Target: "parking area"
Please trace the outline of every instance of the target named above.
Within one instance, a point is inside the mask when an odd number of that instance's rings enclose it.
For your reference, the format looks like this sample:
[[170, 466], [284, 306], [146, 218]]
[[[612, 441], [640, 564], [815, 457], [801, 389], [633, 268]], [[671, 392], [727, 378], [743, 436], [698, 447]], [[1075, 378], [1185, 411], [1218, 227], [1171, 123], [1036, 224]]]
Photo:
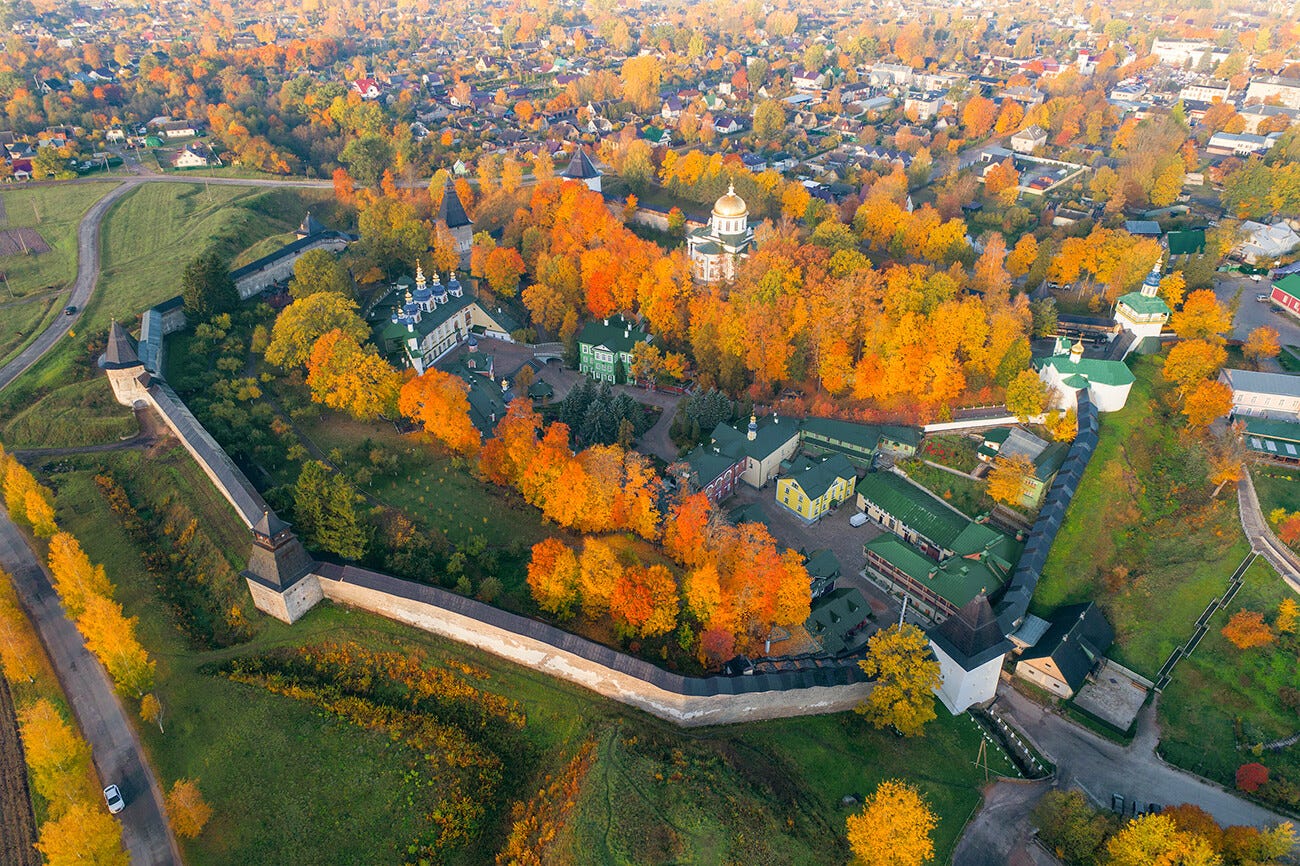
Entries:
[[728, 512], [745, 505], [756, 504], [766, 517], [774, 538], [783, 546], [811, 553], [816, 550], [830, 549], [841, 563], [841, 575], [835, 587], [852, 587], [859, 590], [871, 606], [877, 625], [887, 625], [898, 620], [901, 604], [861, 575], [865, 562], [863, 545], [885, 531], [872, 521], [856, 528], [849, 524], [850, 517], [857, 512], [854, 496], [810, 526], [776, 502], [774, 483], [758, 491], [742, 483], [734, 495], [721, 505], [721, 510]]
[[1240, 299], [1234, 319], [1232, 337], [1244, 341], [1251, 331], [1260, 326], [1268, 326], [1278, 331], [1281, 345], [1300, 345], [1300, 319], [1295, 318], [1275, 304], [1256, 302], [1257, 295], [1270, 293], [1271, 287], [1267, 277], [1256, 283], [1248, 277], [1236, 274], [1215, 274], [1215, 293], [1220, 302], [1229, 306], [1240, 292]]

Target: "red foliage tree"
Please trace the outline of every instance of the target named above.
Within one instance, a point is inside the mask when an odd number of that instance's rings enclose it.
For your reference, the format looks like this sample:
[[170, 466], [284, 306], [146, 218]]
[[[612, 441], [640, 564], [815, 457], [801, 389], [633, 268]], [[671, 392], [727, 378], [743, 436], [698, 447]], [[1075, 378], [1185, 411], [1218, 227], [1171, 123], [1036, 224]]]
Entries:
[[1269, 772], [1268, 768], [1257, 762], [1240, 765], [1236, 773], [1236, 784], [1239, 789], [1252, 794], [1269, 781]]

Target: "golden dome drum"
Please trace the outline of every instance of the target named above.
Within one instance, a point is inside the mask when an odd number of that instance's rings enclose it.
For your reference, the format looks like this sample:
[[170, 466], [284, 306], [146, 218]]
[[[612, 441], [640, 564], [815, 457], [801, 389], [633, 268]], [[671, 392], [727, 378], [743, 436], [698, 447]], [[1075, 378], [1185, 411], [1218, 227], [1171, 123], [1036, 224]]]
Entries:
[[729, 185], [728, 193], [718, 199], [713, 210], [714, 215], [722, 217], [739, 217], [748, 215], [747, 206], [743, 199], [736, 195], [733, 185]]

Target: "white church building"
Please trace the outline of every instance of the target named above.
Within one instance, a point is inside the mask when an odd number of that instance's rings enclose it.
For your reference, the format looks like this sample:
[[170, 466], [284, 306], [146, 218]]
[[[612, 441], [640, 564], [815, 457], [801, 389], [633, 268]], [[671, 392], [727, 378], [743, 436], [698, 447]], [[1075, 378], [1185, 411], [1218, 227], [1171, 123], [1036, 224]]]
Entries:
[[729, 185], [728, 192], [715, 202], [709, 223], [687, 234], [688, 250], [695, 279], [708, 283], [734, 279], [737, 261], [748, 257], [753, 241], [753, 230], [748, 225], [748, 208], [744, 200], [735, 193], [733, 185]]

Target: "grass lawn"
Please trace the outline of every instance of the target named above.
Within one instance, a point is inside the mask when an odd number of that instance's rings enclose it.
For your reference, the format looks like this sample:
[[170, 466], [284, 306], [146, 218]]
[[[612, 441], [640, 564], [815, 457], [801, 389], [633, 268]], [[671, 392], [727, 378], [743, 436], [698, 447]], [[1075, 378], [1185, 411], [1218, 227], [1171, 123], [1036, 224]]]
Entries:
[[1133, 366], [1137, 378], [1124, 410], [1102, 416], [1100, 441], [1050, 554], [1034, 598], [1032, 611], [1045, 616], [1062, 605], [1096, 598], [1118, 634], [1111, 656], [1146, 676], [1153, 676], [1172, 650], [1190, 635], [1194, 622], [1209, 601], [1224, 589], [1228, 578], [1249, 549], [1241, 533], [1231, 489], [1213, 501], [1204, 456], [1196, 444], [1184, 438], [1181, 427], [1161, 401], [1166, 385], [1160, 378], [1160, 359], [1142, 358]]
[[968, 516], [974, 517], [991, 511], [994, 505], [993, 500], [986, 494], [987, 482], [963, 477], [923, 463], [917, 459], [905, 463], [901, 467], [913, 481], [929, 490]]
[[137, 434], [138, 428], [133, 412], [115, 401], [106, 377], [72, 383], [46, 395], [2, 422], [0, 436], [7, 446], [17, 449], [28, 448], [75, 447], [85, 445], [106, 444]]
[[191, 258], [212, 247], [230, 262], [249, 247], [269, 236], [282, 235], [297, 227], [307, 209], [329, 198], [328, 190], [269, 190], [197, 184], [145, 184], [113, 206], [102, 227], [103, 273], [101, 284], [87, 311], [88, 317], [82, 328], [105, 328], [112, 317], [133, 322], [147, 308], [179, 293], [179, 275]]
[[57, 295], [49, 295], [11, 302], [0, 306], [0, 365], [4, 364], [29, 344], [34, 337], [59, 315], [64, 306]]
[[[1249, 747], [1279, 739], [1300, 731], [1300, 716], [1283, 706], [1277, 696], [1281, 686], [1300, 687], [1296, 669], [1296, 639], [1292, 635], [1285, 643], [1243, 651], [1231, 644], [1219, 631], [1234, 612], [1244, 609], [1260, 612], [1271, 622], [1281, 601], [1290, 592], [1264, 559], [1257, 559], [1245, 575], [1245, 584], [1227, 610], [1216, 615], [1210, 629], [1191, 657], [1178, 663], [1170, 686], [1161, 697], [1162, 752], [1168, 759], [1232, 787], [1237, 766], [1256, 760], [1292, 779], [1300, 778], [1300, 752], [1294, 747], [1277, 752], [1264, 751], [1257, 757]], [[1240, 739], [1235, 731], [1240, 724]]]
[[979, 463], [977, 452], [979, 443], [971, 437], [957, 434], [927, 437], [920, 455], [923, 459], [968, 473], [972, 473]]
[[1252, 467], [1252, 477], [1262, 510], [1266, 517], [1275, 509], [1282, 508], [1289, 512], [1300, 511], [1300, 469], [1290, 469], [1286, 467], [1261, 463]]
[[[184, 843], [187, 862], [195, 864], [337, 864], [395, 862], [415, 830], [411, 800], [420, 784], [413, 753], [388, 738], [347, 724], [300, 702], [214, 676], [211, 667], [234, 657], [277, 647], [343, 640], [482, 666], [491, 676], [485, 687], [521, 702], [529, 718], [523, 734], [533, 749], [536, 780], [562, 766], [588, 739], [598, 743], [598, 759], [579, 792], [572, 817], [560, 831], [556, 852], [580, 863], [685, 862], [841, 863], [844, 859], [842, 795], [868, 793], [880, 779], [904, 775], [920, 786], [940, 817], [936, 846], [942, 863], [978, 802], [982, 773], [972, 765], [980, 737], [971, 720], [940, 715], [920, 741], [876, 731], [851, 713], [686, 732], [534, 671], [368, 614], [323, 605], [292, 627], [255, 614], [258, 632], [250, 642], [223, 650], [199, 650], [183, 639], [140, 564], [139, 553], [109, 512], [91, 478], [99, 462], [149, 485], [171, 485], [237, 559], [248, 544], [230, 509], [216, 496], [201, 497], [202, 476], [179, 448], [157, 460], [118, 453], [65, 461], [48, 480], [57, 486], [60, 523], [79, 537], [93, 560], [104, 563], [128, 614], [139, 618], [140, 637], [158, 661], [157, 680], [166, 733], [140, 723], [141, 735], [165, 786], [184, 776], [196, 777], [216, 816], [200, 839]], [[488, 864], [506, 829], [504, 825], [449, 857], [449, 863]], [[510, 792], [510, 799], [530, 797], [537, 783]], [[1001, 755], [990, 755], [995, 769], [1009, 770]]]
[[83, 184], [53, 184], [5, 190], [0, 195], [6, 219], [0, 220], [0, 229], [29, 227], [37, 230], [50, 247], [50, 251], [37, 255], [16, 255], [0, 257], [0, 272], [7, 274], [10, 291], [19, 297], [47, 290], [61, 290], [73, 281], [76, 273], [76, 229], [84, 213], [116, 185], [112, 182]]
[[1279, 364], [1285, 372], [1292, 373], [1300, 372], [1300, 347], [1288, 345], [1283, 347], [1277, 358]]

